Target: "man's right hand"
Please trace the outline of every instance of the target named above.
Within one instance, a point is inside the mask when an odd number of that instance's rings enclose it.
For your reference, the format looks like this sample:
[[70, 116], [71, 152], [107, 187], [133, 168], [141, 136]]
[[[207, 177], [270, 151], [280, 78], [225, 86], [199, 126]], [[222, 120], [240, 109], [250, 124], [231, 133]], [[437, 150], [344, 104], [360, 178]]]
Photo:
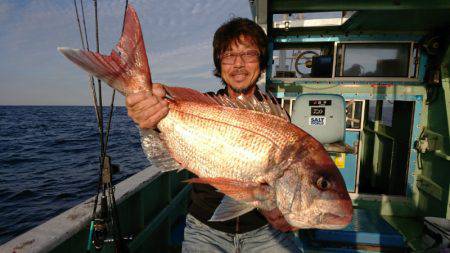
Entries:
[[141, 92], [127, 95], [126, 100], [126, 106], [129, 117], [142, 129], [155, 128], [159, 121], [167, 115], [169, 110], [168, 103], [164, 98], [166, 94], [162, 84], [154, 83], [152, 86], [152, 95], [148, 92]]

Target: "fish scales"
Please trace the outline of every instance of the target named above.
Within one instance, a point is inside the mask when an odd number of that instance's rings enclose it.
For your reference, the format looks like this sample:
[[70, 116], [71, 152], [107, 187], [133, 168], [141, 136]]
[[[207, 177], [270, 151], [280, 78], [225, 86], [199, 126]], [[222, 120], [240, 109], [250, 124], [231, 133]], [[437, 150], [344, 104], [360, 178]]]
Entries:
[[[204, 177], [222, 177], [252, 180], [264, 177], [267, 170], [274, 166], [277, 159], [271, 158], [276, 154], [280, 153], [280, 143], [286, 143], [287, 138], [280, 138], [279, 130], [260, 127], [268, 117], [256, 112], [245, 117], [236, 117], [236, 113], [242, 110], [217, 106], [192, 105], [193, 103], [172, 106], [168, 116], [157, 125], [164, 133], [164, 140], [176, 159], [195, 173]], [[275, 118], [270, 121], [279, 119]]]

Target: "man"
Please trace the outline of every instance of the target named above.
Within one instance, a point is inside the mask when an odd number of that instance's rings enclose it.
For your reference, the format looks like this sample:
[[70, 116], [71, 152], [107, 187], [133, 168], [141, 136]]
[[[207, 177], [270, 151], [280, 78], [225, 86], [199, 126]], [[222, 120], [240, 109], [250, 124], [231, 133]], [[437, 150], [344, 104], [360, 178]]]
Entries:
[[[191, 203], [186, 221], [185, 238], [183, 245], [183, 252], [299, 252], [294, 242], [294, 237], [291, 231], [295, 229], [289, 225], [277, 209], [270, 211], [260, 211], [256, 210], [231, 220], [223, 222], [212, 222], [208, 221], [224, 196], [211, 186], [200, 184], [194, 184], [191, 196]], [[220, 78], [225, 86], [218, 94], [224, 94], [233, 98], [241, 95], [246, 96], [258, 95], [256, 83], [265, 69], [268, 58], [267, 53], [267, 38], [262, 28], [251, 20], [240, 18], [234, 18], [220, 27], [215, 33], [213, 41], [213, 53], [215, 68], [214, 75]], [[154, 128], [160, 120], [166, 116], [169, 110], [167, 102], [164, 100], [165, 92], [162, 84], [153, 84], [153, 96], [146, 93], [131, 94], [126, 99], [128, 114], [141, 128]]]

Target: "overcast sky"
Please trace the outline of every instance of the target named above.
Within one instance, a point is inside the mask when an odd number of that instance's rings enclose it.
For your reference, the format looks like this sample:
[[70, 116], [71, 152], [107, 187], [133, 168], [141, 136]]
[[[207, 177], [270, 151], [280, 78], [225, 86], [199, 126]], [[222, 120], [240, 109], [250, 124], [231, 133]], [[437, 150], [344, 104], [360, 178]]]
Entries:
[[[73, 0], [36, 0], [32, 1], [16, 0], [0, 0], [0, 105], [91, 105], [91, 100], [87, 83], [88, 77], [84, 72], [60, 55], [56, 49], [59, 46], [82, 48], [76, 19]], [[216, 90], [221, 87], [219, 80], [212, 75], [213, 66], [211, 41], [214, 31], [224, 22], [234, 16], [251, 17], [248, 0], [168, 0], [164, 1], [144, 0], [128, 0], [134, 5], [140, 19], [147, 51], [153, 81], [176, 86], [190, 87], [201, 91]], [[119, 39], [122, 25], [125, 0], [98, 0], [99, 25], [100, 29], [100, 51], [107, 55]], [[93, 0], [83, 0], [85, 9], [91, 48], [94, 48], [94, 15]], [[119, 105], [123, 105], [124, 98], [120, 95], [115, 95]], [[110, 95], [105, 94], [104, 100], [109, 101]]]

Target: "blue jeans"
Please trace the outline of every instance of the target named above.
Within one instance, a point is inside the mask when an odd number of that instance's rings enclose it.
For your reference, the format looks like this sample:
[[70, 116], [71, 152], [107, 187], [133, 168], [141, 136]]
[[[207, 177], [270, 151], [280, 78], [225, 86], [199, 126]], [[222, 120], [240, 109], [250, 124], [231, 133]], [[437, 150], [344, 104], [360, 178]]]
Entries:
[[182, 252], [185, 253], [204, 252], [225, 253], [234, 253], [238, 252], [243, 253], [252, 252], [265, 253], [269, 253], [273, 252], [278, 253], [303, 252], [300, 246], [295, 242], [295, 238], [293, 232], [284, 233], [275, 229], [268, 225], [262, 227], [242, 234], [231, 234], [216, 230], [211, 228], [195, 218], [192, 215], [188, 214], [186, 220], [186, 225], [184, 233], [184, 240], [182, 246]]

